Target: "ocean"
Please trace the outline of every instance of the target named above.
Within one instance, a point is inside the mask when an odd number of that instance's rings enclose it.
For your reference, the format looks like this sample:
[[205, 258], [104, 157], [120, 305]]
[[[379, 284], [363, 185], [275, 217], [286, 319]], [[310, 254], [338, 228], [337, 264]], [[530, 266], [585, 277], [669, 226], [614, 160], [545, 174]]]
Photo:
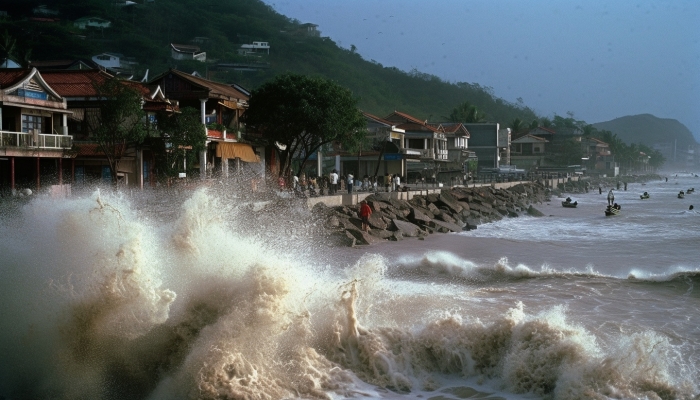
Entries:
[[[318, 224], [307, 211], [292, 208], [280, 199], [278, 211], [265, 220], [251, 221], [252, 201], [229, 190], [202, 189], [171, 196], [95, 191], [60, 200], [38, 195], [21, 204], [0, 203], [0, 399], [280, 399], [295, 398], [470, 399], [700, 399], [700, 286], [700, 202], [700, 192], [677, 198], [678, 191], [700, 186], [700, 179], [689, 173], [673, 174], [666, 180], [628, 184], [628, 190], [615, 190], [615, 200], [623, 207], [619, 216], [604, 216], [608, 188], [570, 195], [579, 207], [563, 209], [560, 197], [536, 206], [546, 216], [510, 218], [479, 226], [477, 230], [350, 248], [329, 247], [316, 235]], [[638, 197], [647, 190], [650, 199]]]

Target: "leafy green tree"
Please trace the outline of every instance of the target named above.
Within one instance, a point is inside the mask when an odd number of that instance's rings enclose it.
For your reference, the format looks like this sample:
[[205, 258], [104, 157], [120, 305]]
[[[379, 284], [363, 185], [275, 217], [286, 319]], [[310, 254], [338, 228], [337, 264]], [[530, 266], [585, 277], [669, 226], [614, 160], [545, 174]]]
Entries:
[[117, 165], [129, 146], [133, 146], [141, 144], [147, 136], [147, 130], [145, 124], [145, 113], [142, 108], [143, 99], [141, 93], [135, 88], [126, 82], [114, 78], [108, 80], [96, 87], [100, 99], [98, 107], [99, 112], [90, 114], [92, 119], [91, 126], [97, 127], [93, 133], [93, 138], [107, 159], [109, 166], [113, 184], [117, 184]]
[[284, 74], [252, 91], [249, 102], [249, 107], [244, 116], [247, 126], [261, 133], [272, 142], [277, 142], [280, 159], [280, 176], [288, 176], [291, 172], [291, 162], [293, 157], [299, 157], [301, 161], [299, 171], [303, 170], [305, 164], [309, 157], [325, 144], [336, 143], [347, 146], [352, 146], [362, 141], [366, 134], [366, 123], [363, 115], [357, 107], [357, 101], [349, 90], [327, 79], [295, 74]]
[[527, 127], [526, 123], [519, 118], [515, 118], [509, 123], [508, 127], [511, 128], [511, 129], [513, 133], [521, 131]]
[[564, 166], [581, 164], [584, 153], [580, 143], [572, 138], [566, 138], [565, 140], [561, 140], [550, 144], [549, 157], [549, 161], [556, 166]]
[[200, 151], [205, 150], [206, 132], [200, 118], [199, 111], [190, 107], [185, 107], [177, 114], [162, 113], [157, 116], [157, 130], [159, 134], [150, 140], [156, 159], [156, 165], [160, 175], [169, 180], [174, 177], [180, 172], [187, 172], [187, 168], [192, 168]]
[[473, 123], [477, 123], [486, 122], [486, 114], [478, 110], [476, 106], [467, 101], [465, 101], [454, 108], [447, 119], [451, 122]]

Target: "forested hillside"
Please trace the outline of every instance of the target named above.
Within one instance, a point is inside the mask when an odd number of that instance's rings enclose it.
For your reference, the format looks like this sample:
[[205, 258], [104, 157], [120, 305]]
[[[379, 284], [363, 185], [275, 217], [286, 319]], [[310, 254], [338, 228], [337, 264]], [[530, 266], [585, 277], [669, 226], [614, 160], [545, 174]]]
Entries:
[[695, 144], [696, 142], [692, 134], [685, 125], [674, 119], [664, 119], [656, 117], [650, 114], [643, 114], [639, 115], [621, 117], [610, 121], [592, 124], [597, 130], [607, 130], [613, 132], [624, 142], [641, 144], [652, 146], [657, 143], [663, 143], [674, 142], [680, 148], [686, 148]]
[[[0, 33], [4, 42], [15, 40], [13, 59], [28, 61], [89, 58], [102, 52], [112, 52], [136, 59], [135, 77], [140, 78], [149, 69], [151, 77], [171, 67], [187, 71], [195, 70], [211, 79], [241, 85], [252, 90], [279, 73], [288, 72], [325, 76], [352, 90], [363, 110], [381, 116], [397, 109], [431, 121], [443, 121], [460, 103], [469, 102], [483, 112], [487, 121], [499, 122], [505, 126], [517, 119], [528, 124], [539, 116], [523, 104], [513, 104], [495, 96], [490, 88], [482, 87], [477, 83], [450, 83], [418, 71], [402, 71], [365, 60], [357, 52], [339, 47], [332, 40], [322, 37], [323, 21], [296, 21], [279, 14], [260, 0], [138, 0], [128, 3], [100, 0], [5, 0], [0, 8], [8, 12], [8, 17], [0, 21]], [[170, 43], [190, 44], [194, 38], [205, 38], [197, 44], [207, 53], [207, 62], [177, 61], [170, 58]], [[239, 46], [254, 41], [270, 42], [270, 54], [254, 57], [238, 55]], [[80, 29], [74, 26], [72, 21], [86, 16], [103, 18], [111, 22], [111, 27]], [[219, 66], [223, 63], [264, 63], [268, 68], [253, 72], [241, 72], [225, 70]], [[307, 36], [301, 23], [320, 24], [321, 37]], [[35, 7], [42, 5], [58, 14], [36, 14]]]

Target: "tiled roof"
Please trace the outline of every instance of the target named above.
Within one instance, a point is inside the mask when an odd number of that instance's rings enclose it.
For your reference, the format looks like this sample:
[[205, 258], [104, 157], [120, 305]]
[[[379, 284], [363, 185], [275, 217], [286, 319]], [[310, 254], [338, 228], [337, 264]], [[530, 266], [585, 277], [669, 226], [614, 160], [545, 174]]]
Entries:
[[411, 122], [422, 125], [426, 125], [428, 121], [423, 121], [416, 118], [412, 116], [398, 111], [394, 111], [394, 112], [390, 114], [386, 117], [384, 118], [391, 121], [393, 116], [398, 117]]
[[366, 112], [362, 112], [365, 117], [373, 120], [380, 123], [388, 126], [392, 126], [396, 124], [395, 123]]
[[[153, 79], [150, 83], [153, 84], [153, 83], [163, 79], [169, 74], [173, 74], [177, 76], [209, 91], [209, 98], [224, 98], [248, 101], [249, 96], [226, 84], [216, 82], [206, 79], [194, 76], [175, 69], [169, 69], [169, 70]], [[170, 95], [168, 92], [166, 95]]]
[[92, 97], [98, 95], [95, 85], [100, 85], [113, 76], [103, 71], [95, 70], [58, 70], [56, 71], [46, 71], [42, 73], [44, 80], [58, 93], [63, 97]]
[[28, 69], [0, 69], [0, 88], [6, 88], [12, 86], [16, 84], [25, 78], [32, 71]]

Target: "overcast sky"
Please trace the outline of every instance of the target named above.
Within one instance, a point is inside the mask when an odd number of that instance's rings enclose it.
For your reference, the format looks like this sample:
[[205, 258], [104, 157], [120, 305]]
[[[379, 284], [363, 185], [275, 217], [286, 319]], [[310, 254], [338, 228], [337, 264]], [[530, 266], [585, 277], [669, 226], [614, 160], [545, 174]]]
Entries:
[[496, 96], [515, 103], [519, 98], [543, 117], [566, 116], [570, 110], [576, 119], [592, 123], [608, 121], [618, 117], [648, 113], [658, 117], [678, 119], [700, 140], [700, 0], [651, 1], [605, 0], [433, 0], [264, 0], [278, 12], [301, 22], [317, 24], [322, 36], [328, 36], [344, 49], [354, 45], [363, 58], [406, 71], [416, 69], [450, 82], [467, 82], [492, 87]]

